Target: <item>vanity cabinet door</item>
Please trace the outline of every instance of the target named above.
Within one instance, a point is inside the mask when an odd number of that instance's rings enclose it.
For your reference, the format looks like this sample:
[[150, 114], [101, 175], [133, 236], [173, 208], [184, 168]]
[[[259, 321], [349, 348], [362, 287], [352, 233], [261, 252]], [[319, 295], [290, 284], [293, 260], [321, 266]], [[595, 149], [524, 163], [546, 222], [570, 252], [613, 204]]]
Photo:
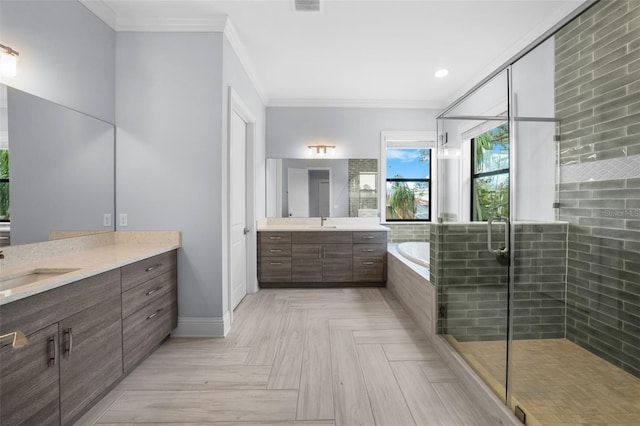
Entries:
[[323, 246], [320, 244], [293, 244], [291, 249], [292, 253], [292, 260], [291, 265], [293, 282], [321, 282], [323, 277], [323, 263], [322, 252]]
[[9, 342], [0, 348], [0, 424], [4, 426], [15, 425], [58, 425], [60, 420], [59, 413], [59, 356], [57, 352], [58, 334], [58, 324], [56, 323], [27, 336], [28, 344], [20, 348], [14, 348]]
[[327, 282], [352, 282], [352, 244], [325, 244], [323, 247], [323, 264], [322, 281]]
[[118, 295], [64, 319], [59, 324], [60, 356], [60, 401], [61, 421], [63, 425], [70, 424], [82, 413], [83, 409], [119, 378], [123, 374], [122, 351], [121, 297]]

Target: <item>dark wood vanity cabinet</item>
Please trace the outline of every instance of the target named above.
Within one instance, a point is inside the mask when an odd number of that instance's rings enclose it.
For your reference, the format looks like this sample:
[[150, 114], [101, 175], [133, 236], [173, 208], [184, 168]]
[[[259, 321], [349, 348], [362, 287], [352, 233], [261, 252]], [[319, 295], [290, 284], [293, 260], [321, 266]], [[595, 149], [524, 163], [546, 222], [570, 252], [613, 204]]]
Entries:
[[58, 341], [58, 324], [55, 323], [27, 336], [29, 344], [20, 348], [13, 348], [9, 341], [0, 350], [0, 425], [58, 425], [60, 420], [59, 411], [59, 376], [58, 359], [55, 353]]
[[120, 294], [59, 321], [60, 354], [60, 407], [61, 421], [63, 425], [70, 424], [99, 396], [122, 375], [121, 306]]
[[176, 252], [172, 251], [126, 266], [122, 268], [122, 324], [123, 362], [125, 375], [129, 372], [150, 354], [177, 325], [177, 263]]
[[259, 242], [258, 247], [258, 274], [260, 283], [264, 286], [300, 286], [311, 285], [320, 286], [324, 283], [342, 284], [355, 283], [384, 283], [386, 279], [386, 265], [387, 237], [384, 231], [367, 232], [335, 231], [302, 231], [284, 232], [262, 231], [258, 235]]
[[351, 248], [352, 240], [351, 232], [313, 231], [309, 232], [292, 232], [292, 282], [352, 282]]
[[0, 425], [68, 425], [75, 421], [122, 377], [153, 351], [177, 325], [177, 289], [176, 250], [6, 304], [0, 307], [0, 334], [22, 331], [28, 338], [27, 346], [14, 348], [9, 338], [0, 345]]
[[352, 249], [353, 257], [353, 282], [381, 282], [386, 281], [387, 247], [387, 233], [378, 231], [369, 232], [363, 231], [353, 232], [353, 245]]
[[275, 282], [292, 282], [292, 257], [291, 232], [259, 232], [258, 237], [259, 257], [258, 255], [259, 280], [266, 283]]
[[28, 337], [28, 345], [14, 349], [10, 344], [2, 348], [0, 387], [3, 402], [0, 406], [0, 424], [70, 424], [100, 395], [122, 376], [121, 307], [120, 270], [107, 272], [4, 305], [0, 311], [0, 330], [2, 334], [20, 330]]

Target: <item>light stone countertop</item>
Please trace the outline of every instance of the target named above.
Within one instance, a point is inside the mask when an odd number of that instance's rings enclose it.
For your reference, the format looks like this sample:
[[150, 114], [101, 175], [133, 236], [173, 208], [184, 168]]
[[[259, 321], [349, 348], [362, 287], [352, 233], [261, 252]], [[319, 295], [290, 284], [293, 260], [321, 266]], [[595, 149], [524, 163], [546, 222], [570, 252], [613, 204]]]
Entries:
[[[35, 253], [31, 260], [25, 259], [21, 262], [14, 261], [12, 265], [1, 264], [0, 273], [0, 287], [3, 281], [37, 270], [76, 269], [73, 271], [57, 275], [28, 284], [0, 291], [0, 306], [12, 302], [86, 278], [173, 250], [181, 247], [179, 232], [169, 231], [162, 235], [158, 232], [112, 233], [105, 237], [94, 236], [52, 241], [21, 246], [17, 246], [13, 252], [4, 246], [5, 259], [25, 253]], [[48, 249], [49, 256], [45, 255]], [[87, 247], [82, 247], [85, 242]]]

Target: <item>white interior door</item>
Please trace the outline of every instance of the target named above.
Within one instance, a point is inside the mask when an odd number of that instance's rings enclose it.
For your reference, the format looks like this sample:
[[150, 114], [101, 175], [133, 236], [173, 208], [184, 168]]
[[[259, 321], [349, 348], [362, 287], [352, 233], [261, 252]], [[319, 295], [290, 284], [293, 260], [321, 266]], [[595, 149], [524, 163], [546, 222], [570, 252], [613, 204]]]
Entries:
[[290, 217], [309, 217], [309, 183], [308, 170], [304, 169], [288, 168], [288, 209]]
[[247, 137], [247, 123], [233, 110], [231, 121], [231, 133], [230, 156], [231, 161], [230, 180], [230, 224], [231, 230], [230, 234], [231, 240], [230, 260], [231, 274], [231, 308], [234, 310], [247, 293], [246, 250], [246, 145]]

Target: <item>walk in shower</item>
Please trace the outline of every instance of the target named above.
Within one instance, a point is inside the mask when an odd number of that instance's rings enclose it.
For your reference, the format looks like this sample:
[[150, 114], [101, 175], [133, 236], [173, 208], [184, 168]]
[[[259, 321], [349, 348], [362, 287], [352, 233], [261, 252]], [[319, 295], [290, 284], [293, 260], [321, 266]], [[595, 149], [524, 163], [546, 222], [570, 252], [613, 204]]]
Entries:
[[619, 0], [597, 3], [535, 48], [443, 112], [438, 119], [438, 223], [431, 228], [431, 278], [438, 291], [438, 330], [504, 403], [529, 424], [637, 424], [640, 420], [640, 124], [640, 66], [639, 3]]

